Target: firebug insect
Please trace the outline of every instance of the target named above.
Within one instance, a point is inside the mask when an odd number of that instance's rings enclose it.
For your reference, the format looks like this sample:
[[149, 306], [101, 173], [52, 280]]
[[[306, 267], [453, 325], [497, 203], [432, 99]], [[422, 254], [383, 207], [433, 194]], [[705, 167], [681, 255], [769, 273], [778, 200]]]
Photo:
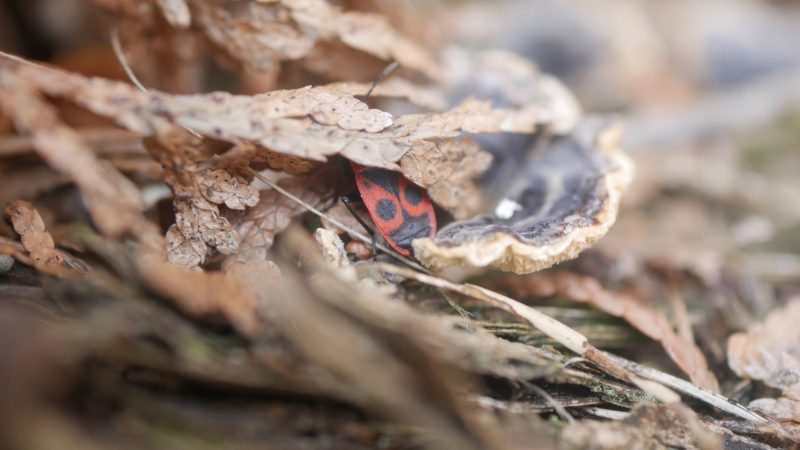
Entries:
[[[435, 213], [430, 198], [424, 190], [408, 180], [398, 172], [351, 163], [355, 177], [357, 187], [365, 205], [378, 230], [392, 248], [404, 256], [410, 256], [412, 249], [411, 243], [414, 239], [434, 236], [437, 228]], [[349, 207], [345, 200], [345, 205]]]

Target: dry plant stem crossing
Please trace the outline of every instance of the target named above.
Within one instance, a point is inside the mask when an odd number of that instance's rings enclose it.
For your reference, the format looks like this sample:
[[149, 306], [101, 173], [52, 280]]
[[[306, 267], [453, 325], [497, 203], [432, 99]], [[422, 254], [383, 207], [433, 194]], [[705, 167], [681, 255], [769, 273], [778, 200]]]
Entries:
[[585, 336], [562, 323], [530, 307], [503, 295], [479, 286], [468, 284], [458, 284], [436, 277], [415, 272], [408, 269], [384, 263], [376, 263], [370, 266], [381, 271], [400, 275], [422, 283], [449, 290], [480, 300], [520, 317], [547, 335], [584, 358], [593, 362], [611, 374], [625, 380], [630, 381], [664, 403], [679, 402], [680, 398], [673, 389], [708, 404], [736, 417], [758, 423], [766, 423], [767, 419], [732, 401], [721, 395], [704, 390], [686, 381], [657, 370], [639, 365], [618, 356], [599, 350], [590, 344]]
[[470, 284], [458, 284], [433, 276], [385, 263], [377, 263], [370, 266], [384, 272], [391, 273], [415, 280], [436, 287], [453, 291], [485, 302], [510, 313], [525, 320], [545, 334], [579, 355], [591, 361], [613, 376], [630, 382], [652, 395], [657, 399], [665, 403], [680, 402], [680, 397], [668, 388], [660, 384], [641, 379], [611, 360], [600, 351], [589, 343], [585, 336], [566, 325], [540, 312], [535, 309], [503, 295], [479, 286]]

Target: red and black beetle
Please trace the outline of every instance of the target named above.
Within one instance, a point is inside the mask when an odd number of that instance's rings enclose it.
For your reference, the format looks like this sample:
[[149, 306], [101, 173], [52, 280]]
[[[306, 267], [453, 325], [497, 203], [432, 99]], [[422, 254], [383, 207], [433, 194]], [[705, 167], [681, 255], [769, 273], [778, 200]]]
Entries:
[[362, 166], [356, 163], [351, 163], [358, 189], [365, 205], [378, 230], [392, 248], [404, 256], [410, 256], [412, 252], [411, 242], [415, 239], [434, 236], [437, 228], [434, 208], [428, 195], [423, 189], [409, 181], [401, 173], [379, 168]]

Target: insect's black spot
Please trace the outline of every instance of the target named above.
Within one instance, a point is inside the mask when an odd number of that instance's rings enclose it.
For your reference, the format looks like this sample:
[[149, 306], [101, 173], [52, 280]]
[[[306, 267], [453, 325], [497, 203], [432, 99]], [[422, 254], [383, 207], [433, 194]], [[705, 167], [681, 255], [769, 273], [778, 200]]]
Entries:
[[376, 211], [380, 218], [387, 221], [392, 220], [395, 216], [396, 212], [396, 208], [395, 204], [391, 200], [385, 199], [381, 199], [377, 202]]
[[417, 205], [421, 200], [421, 195], [417, 187], [409, 184], [407, 184], [405, 188], [405, 198], [408, 203], [412, 205]]
[[388, 192], [393, 194], [394, 196], [399, 197], [399, 185], [400, 185], [398, 173], [383, 169], [371, 168], [363, 171], [361, 174], [362, 177], [373, 182]]
[[364, 181], [363, 184], [365, 189], [370, 190], [368, 189], [372, 189], [373, 186], [372, 183], [368, 182], [369, 181]]

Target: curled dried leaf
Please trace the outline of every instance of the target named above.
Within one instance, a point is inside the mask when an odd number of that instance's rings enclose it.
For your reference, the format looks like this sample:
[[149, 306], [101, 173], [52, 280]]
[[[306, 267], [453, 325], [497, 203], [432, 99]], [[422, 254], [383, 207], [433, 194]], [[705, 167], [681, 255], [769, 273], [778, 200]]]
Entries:
[[193, 197], [191, 198], [176, 198], [174, 204], [177, 228], [185, 239], [199, 238], [209, 245], [216, 248], [220, 252], [224, 254], [234, 254], [239, 250], [240, 237], [233, 229], [229, 221], [220, 215], [219, 210], [215, 205], [201, 198]]
[[221, 169], [205, 172], [196, 178], [197, 187], [205, 198], [213, 203], [220, 204], [224, 204], [229, 208], [239, 210], [244, 210], [246, 206], [253, 206], [257, 204], [259, 200], [258, 191], [253, 187], [243, 178], [238, 176], [234, 176]]
[[558, 295], [567, 299], [590, 304], [609, 314], [623, 319], [646, 336], [660, 342], [669, 356], [689, 377], [694, 384], [712, 392], [719, 393], [719, 384], [714, 374], [710, 371], [704, 355], [694, 343], [686, 340], [676, 333], [665, 315], [649, 308], [630, 295], [606, 290], [597, 279], [568, 272], [557, 272], [544, 275], [534, 275], [526, 277], [507, 277], [498, 283], [503, 286], [511, 288], [517, 297], [526, 295], [545, 296]]
[[530, 273], [575, 257], [607, 232], [615, 220], [621, 195], [632, 175], [632, 164], [619, 148], [619, 129], [602, 121], [585, 123], [574, 135], [555, 138], [539, 152], [534, 152], [521, 169], [517, 178], [507, 186], [506, 193], [492, 213], [469, 220], [454, 222], [442, 228], [434, 239], [419, 239], [414, 241], [415, 255], [424, 264], [434, 267], [461, 265], [478, 267], [491, 266], [518, 273]]
[[16, 200], [6, 206], [5, 212], [11, 221], [15, 232], [19, 234], [22, 245], [29, 256], [30, 261], [20, 260], [25, 263], [29, 263], [42, 272], [56, 276], [73, 276], [79, 274], [78, 271], [68, 268], [65, 263], [66, 255], [55, 248], [55, 243], [51, 234], [46, 230], [44, 222], [38, 211], [28, 201]]
[[157, 138], [145, 140], [145, 146], [164, 169], [164, 179], [174, 193], [175, 224], [166, 235], [169, 261], [187, 267], [193, 267], [204, 262], [210, 246], [223, 254], [235, 254], [239, 249], [240, 238], [227, 219], [220, 214], [219, 204], [224, 204], [233, 209], [243, 209], [258, 202], [258, 193], [247, 181], [224, 170], [189, 170], [208, 157], [208, 150], [201, 139], [178, 127], [167, 125], [162, 128]]
[[172, 224], [165, 235], [166, 240], [168, 260], [173, 263], [186, 267], [194, 267], [204, 263], [208, 251], [208, 247], [201, 237], [194, 235], [187, 237], [182, 233], [176, 224]]

